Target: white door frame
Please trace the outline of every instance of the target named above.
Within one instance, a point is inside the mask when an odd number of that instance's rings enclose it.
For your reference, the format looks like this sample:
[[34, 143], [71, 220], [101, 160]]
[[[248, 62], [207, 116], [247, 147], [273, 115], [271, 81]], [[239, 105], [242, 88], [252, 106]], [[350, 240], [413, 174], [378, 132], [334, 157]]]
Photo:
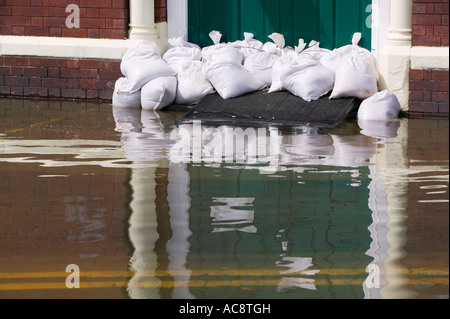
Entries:
[[169, 39], [172, 38], [178, 37], [181, 29], [187, 30], [188, 26], [188, 0], [168, 0], [167, 3], [168, 28], [168, 35]]

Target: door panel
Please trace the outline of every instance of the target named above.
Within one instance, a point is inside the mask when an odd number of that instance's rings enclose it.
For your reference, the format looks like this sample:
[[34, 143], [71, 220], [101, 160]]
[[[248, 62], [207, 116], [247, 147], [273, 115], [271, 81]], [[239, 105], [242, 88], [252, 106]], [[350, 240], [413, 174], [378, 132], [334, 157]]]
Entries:
[[361, 32], [363, 36], [360, 45], [369, 49], [371, 48], [371, 27], [367, 25], [370, 21], [371, 0], [189, 0], [188, 9], [188, 31], [189, 41], [204, 46], [213, 45], [208, 33], [213, 30], [220, 31], [223, 35], [222, 42], [230, 42], [244, 39], [243, 32], [249, 32], [254, 33], [256, 38], [264, 42], [271, 41], [267, 36], [275, 32], [280, 32], [286, 37], [286, 45], [294, 46], [298, 44], [299, 38], [303, 38], [307, 43], [312, 40], [320, 41], [322, 47], [331, 49], [351, 43], [352, 33]]

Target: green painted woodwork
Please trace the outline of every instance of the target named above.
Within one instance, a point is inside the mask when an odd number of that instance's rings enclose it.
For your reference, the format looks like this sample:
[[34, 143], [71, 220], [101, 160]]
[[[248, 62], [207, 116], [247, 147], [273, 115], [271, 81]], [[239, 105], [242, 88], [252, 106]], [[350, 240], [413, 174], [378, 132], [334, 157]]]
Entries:
[[196, 43], [203, 47], [213, 44], [208, 33], [214, 29], [223, 33], [222, 42], [230, 42], [244, 39], [244, 32], [254, 33], [256, 38], [264, 42], [271, 41], [267, 36], [275, 32], [282, 33], [286, 39], [286, 45], [293, 46], [297, 45], [299, 38], [303, 38], [307, 43], [312, 40], [320, 41], [322, 47], [330, 49], [350, 44], [354, 32], [361, 32], [363, 37], [360, 45], [366, 48], [371, 49], [371, 0], [243, 0], [189, 0], [188, 7], [188, 33], [189, 41]]

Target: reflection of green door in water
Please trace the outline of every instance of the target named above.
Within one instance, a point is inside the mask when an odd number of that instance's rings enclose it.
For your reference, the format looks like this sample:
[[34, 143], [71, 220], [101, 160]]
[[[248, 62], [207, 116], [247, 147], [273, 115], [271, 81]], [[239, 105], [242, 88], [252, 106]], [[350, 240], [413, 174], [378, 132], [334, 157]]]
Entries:
[[319, 41], [324, 48], [332, 49], [351, 43], [352, 35], [356, 32], [361, 32], [363, 36], [360, 45], [366, 48], [371, 49], [371, 0], [189, 0], [188, 27], [189, 41], [196, 43], [203, 47], [213, 44], [208, 33], [214, 29], [223, 33], [222, 42], [231, 42], [244, 39], [243, 32], [250, 32], [255, 34], [255, 38], [263, 42], [270, 41], [268, 35], [277, 32], [284, 34], [287, 46], [296, 46], [300, 37], [307, 43], [312, 40]]
[[[273, 176], [262, 175], [256, 170], [213, 168], [201, 165], [189, 165], [191, 207], [189, 211], [191, 235], [188, 266], [191, 270], [216, 270], [216, 277], [192, 277], [194, 281], [230, 282], [229, 286], [191, 287], [191, 293], [200, 298], [237, 298], [247, 293], [238, 287], [245, 284], [252, 289], [252, 298], [364, 298], [363, 282], [367, 276], [365, 269], [374, 260], [366, 254], [371, 245], [372, 240], [369, 228], [372, 223], [372, 213], [368, 206], [370, 175], [368, 167], [344, 168], [328, 166], [318, 167], [305, 167], [305, 172], [285, 171]], [[298, 274], [299, 270], [312, 271], [312, 273]]]

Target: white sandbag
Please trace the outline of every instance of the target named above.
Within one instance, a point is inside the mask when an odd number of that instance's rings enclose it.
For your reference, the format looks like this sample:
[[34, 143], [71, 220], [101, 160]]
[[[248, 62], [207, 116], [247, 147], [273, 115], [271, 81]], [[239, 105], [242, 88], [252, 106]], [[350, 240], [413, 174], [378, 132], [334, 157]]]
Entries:
[[272, 69], [276, 59], [273, 55], [266, 52], [261, 52], [250, 55], [245, 59], [244, 66], [248, 71], [261, 81], [269, 88], [272, 84]]
[[141, 105], [144, 110], [160, 110], [170, 105], [175, 101], [177, 89], [177, 78], [174, 76], [168, 76], [166, 77], [160, 77], [153, 80], [144, 85], [141, 92]]
[[361, 37], [361, 33], [355, 33], [352, 40], [352, 45], [347, 45], [336, 50], [334, 60], [330, 64], [330, 61], [321, 60], [328, 68], [334, 71], [336, 75], [335, 82], [335, 86], [332, 93], [331, 98], [356, 97], [364, 100], [372, 96], [378, 92], [378, 73], [375, 59], [372, 53], [366, 49], [358, 46]]
[[372, 61], [362, 58], [362, 56], [355, 55], [351, 55], [343, 58], [336, 70], [335, 85], [332, 94], [330, 98], [356, 97], [363, 100], [372, 96], [378, 92], [377, 77], [377, 70]]
[[197, 48], [195, 49], [201, 50], [200, 46], [194, 43], [191, 43], [187, 41], [187, 28], [185, 27], [180, 27], [178, 33], [178, 37], [168, 39], [168, 46], [167, 50], [169, 50], [175, 47], [186, 47]]
[[128, 79], [124, 77], [117, 79], [115, 84], [115, 88], [113, 93], [112, 102], [113, 106], [125, 108], [141, 108], [141, 90], [131, 93], [130, 90], [130, 83]]
[[244, 32], [244, 40], [240, 40], [233, 43], [232, 44], [233, 47], [241, 51], [244, 55], [244, 64], [246, 59], [246, 58], [251, 55], [258, 53], [263, 52], [263, 45], [264, 45], [261, 41], [254, 39], [254, 34], [246, 32]]
[[245, 69], [244, 66], [238, 63], [230, 61], [213, 61], [205, 64], [204, 71], [207, 78], [219, 94], [224, 99], [228, 99], [240, 96], [244, 94], [263, 89], [266, 85]]
[[379, 120], [368, 120], [358, 119], [358, 124], [361, 130], [360, 133], [363, 135], [368, 136], [374, 138], [381, 139], [381, 141], [377, 141], [377, 144], [387, 144], [389, 143], [388, 139], [394, 138], [398, 135], [398, 131], [400, 127], [401, 123], [399, 119]]
[[282, 86], [292, 94], [299, 97], [308, 102], [316, 100], [325, 95], [333, 89], [334, 81], [334, 73], [328, 69], [319, 62], [313, 60], [309, 60], [301, 64], [292, 66], [290, 68], [283, 68], [282, 71], [281, 78]]
[[289, 70], [293, 66], [298, 64], [299, 58], [299, 54], [287, 54], [280, 57], [276, 58], [272, 68], [272, 83], [268, 93], [278, 92], [286, 89], [282, 86], [281, 76], [287, 72], [286, 69]]
[[375, 94], [371, 97], [367, 99], [362, 102], [358, 111], [358, 120], [389, 120], [398, 118], [401, 107], [400, 103], [398, 99], [393, 93], [388, 90], [384, 90]]
[[186, 62], [197, 61], [201, 61], [202, 57], [201, 50], [195, 47], [189, 47], [177, 46], [170, 49], [164, 54], [163, 58], [167, 63], [174, 71], [178, 73], [180, 69]]
[[177, 73], [165, 62], [153, 46], [144, 44], [141, 41], [137, 41], [127, 52], [124, 56], [121, 63], [121, 71], [123, 75], [129, 79], [130, 83], [129, 89], [131, 94], [138, 91], [148, 82], [159, 77], [173, 76]]
[[301, 51], [300, 55], [302, 58], [306, 58], [313, 59], [319, 61], [324, 57], [328, 56], [333, 51], [323, 48], [320, 47], [320, 42], [318, 42], [314, 40], [313, 40], [308, 44], [308, 48], [305, 49]]
[[284, 55], [296, 53], [293, 47], [285, 47], [285, 39], [283, 35], [279, 33], [274, 33], [268, 36], [268, 37], [274, 41], [273, 43], [271, 42], [266, 42], [263, 46], [263, 51], [278, 56], [284, 56]]
[[244, 53], [239, 50], [234, 48], [232, 44], [224, 43], [220, 43], [222, 35], [219, 31], [211, 31], [209, 35], [213, 41], [214, 45], [205, 47], [201, 50], [202, 56], [202, 61], [206, 63], [210, 61], [230, 61], [235, 62], [242, 65], [244, 58]]
[[320, 56], [320, 62], [335, 73], [337, 69], [340, 65], [343, 58], [352, 54], [364, 56], [365, 59], [372, 59], [371, 52], [365, 49], [358, 46], [362, 36], [361, 33], [355, 33], [352, 38], [352, 44], [337, 48], [332, 51], [328, 54]]
[[185, 105], [189, 105], [198, 103], [203, 97], [214, 92], [214, 88], [211, 83], [207, 80], [206, 76], [203, 72], [204, 63], [200, 61], [190, 61], [192, 62], [187, 62], [180, 67], [180, 71], [178, 74], [178, 83], [175, 104]]
[[298, 46], [296, 46], [294, 47], [294, 51], [299, 54], [304, 51], [306, 47], [306, 42], [305, 44], [304, 39], [301, 39], [300, 37]]

